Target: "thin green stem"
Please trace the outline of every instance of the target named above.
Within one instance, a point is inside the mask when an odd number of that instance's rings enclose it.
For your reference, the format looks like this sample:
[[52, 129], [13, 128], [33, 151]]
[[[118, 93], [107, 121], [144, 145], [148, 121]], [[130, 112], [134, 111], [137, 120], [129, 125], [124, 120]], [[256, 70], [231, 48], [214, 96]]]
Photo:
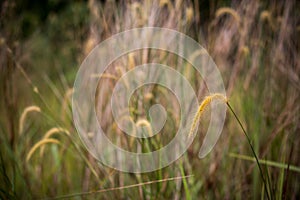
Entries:
[[246, 131], [241, 122], [232, 108], [229, 103], [228, 101], [227, 103], [226, 103], [229, 108], [238, 122], [243, 131], [243, 132], [246, 137], [249, 144], [251, 148], [251, 150], [254, 155], [256, 161], [258, 165], [261, 177], [264, 183], [265, 190], [267, 195], [267, 198], [270, 199], [269, 193], [267, 188], [266, 181], [264, 177], [260, 163], [258, 158], [255, 152], [254, 148], [248, 135]]
[[[275, 162], [275, 161], [259, 159], [260, 164], [265, 165], [272, 167], [276, 167], [284, 170], [288, 169], [288, 164], [284, 163]], [[256, 162], [255, 158], [254, 158], [250, 156], [239, 154], [233, 153], [229, 153], [229, 156], [232, 157], [248, 161]], [[290, 165], [290, 166], [289, 170], [300, 173], [300, 167], [298, 167], [294, 165]]]

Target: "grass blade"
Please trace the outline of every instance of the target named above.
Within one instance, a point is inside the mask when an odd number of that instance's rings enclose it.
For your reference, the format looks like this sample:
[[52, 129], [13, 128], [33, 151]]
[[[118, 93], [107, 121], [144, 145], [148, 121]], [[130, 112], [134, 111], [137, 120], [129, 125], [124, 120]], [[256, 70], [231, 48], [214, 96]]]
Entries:
[[82, 196], [94, 194], [99, 193], [108, 192], [112, 191], [119, 190], [127, 189], [137, 187], [144, 185], [149, 185], [151, 184], [164, 182], [169, 181], [184, 179], [189, 178], [195, 175], [188, 175], [186, 176], [181, 176], [177, 177], [169, 178], [158, 180], [151, 181], [135, 184], [124, 186], [111, 188], [98, 190], [81, 193], [77, 193], [66, 195], [59, 196], [52, 198], [44, 198], [47, 199], [62, 199], [74, 197], [78, 196]]

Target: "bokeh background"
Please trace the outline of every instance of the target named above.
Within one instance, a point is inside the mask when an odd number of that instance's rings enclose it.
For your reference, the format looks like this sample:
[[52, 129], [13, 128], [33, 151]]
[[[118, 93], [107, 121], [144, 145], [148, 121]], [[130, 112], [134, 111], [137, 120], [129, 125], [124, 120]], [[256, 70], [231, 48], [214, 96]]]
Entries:
[[[72, 194], [71, 199], [260, 199], [300, 199], [300, 193], [300, 64], [299, 49], [300, 21], [299, 17], [300, 7], [296, 0], [286, 1], [251, 0], [233, 1], [221, 0], [207, 1], [187, 0], [103, 1], [23, 0], [5, 0], [1, 2], [0, 19], [0, 173], [0, 199], [67, 198], [61, 195]], [[203, 159], [197, 157], [209, 120], [209, 108], [201, 119], [198, 134], [190, 148], [179, 160], [167, 167], [150, 173], [137, 174], [123, 173], [101, 165], [89, 154], [79, 138], [72, 121], [71, 101], [76, 73], [81, 63], [91, 50], [100, 42], [121, 31], [143, 26], [157, 26], [177, 30], [191, 37], [202, 45], [214, 59], [222, 75], [230, 103], [246, 130], [256, 153], [259, 158], [266, 181], [262, 180], [252, 152], [246, 138], [232, 113], [228, 112], [223, 132], [213, 151]], [[108, 106], [104, 106], [98, 112], [107, 116], [100, 123], [111, 140], [125, 149], [147, 152], [161, 147], [171, 140], [178, 127], [178, 107], [176, 99], [167, 89], [157, 87], [147, 88], [135, 92], [130, 104], [131, 114], [136, 120], [142, 115], [147, 117], [144, 111], [152, 104], [159, 103], [165, 106], [168, 112], [168, 120], [162, 132], [164, 137], [157, 136], [149, 141], [126, 137], [115, 125]], [[190, 65], [173, 55], [167, 55], [160, 51], [140, 51], [125, 55], [111, 65], [101, 81], [113, 88], [115, 81], [127, 71], [137, 65], [151, 61], [160, 61], [174, 67], [185, 75], [195, 90], [201, 102], [208, 93], [200, 75], [196, 73]], [[134, 187], [117, 189], [111, 191], [96, 192], [101, 189], [123, 187], [133, 184], [140, 184]], [[186, 175], [194, 175], [185, 179], [167, 181], [166, 179]], [[110, 95], [111, 90], [107, 90], [97, 95], [104, 98]], [[159, 183], [143, 184], [155, 180], [163, 180]]]

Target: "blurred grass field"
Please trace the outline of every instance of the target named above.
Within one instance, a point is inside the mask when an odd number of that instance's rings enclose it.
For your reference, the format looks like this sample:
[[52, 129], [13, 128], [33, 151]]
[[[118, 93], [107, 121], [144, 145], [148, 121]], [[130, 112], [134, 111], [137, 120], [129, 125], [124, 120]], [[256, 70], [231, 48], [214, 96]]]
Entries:
[[[300, 199], [300, 76], [299, 37], [300, 33], [299, 2], [294, 0], [288, 1], [222, 1], [172, 0], [118, 1], [111, 0], [103, 1], [63, 1], [59, 0], [35, 1], [6, 0], [1, 2], [0, 25], [0, 178], [0, 199], [34, 199], [49, 198], [92, 199], [267, 199], [267, 192], [270, 199]], [[262, 167], [263, 174], [267, 179], [266, 188], [260, 175], [258, 166], [246, 138], [232, 113], [228, 111], [223, 131], [219, 140], [209, 155], [202, 159], [197, 158], [210, 117], [209, 109], [201, 119], [197, 137], [186, 153], [178, 160], [169, 166], [155, 172], [139, 174], [123, 173], [109, 168], [99, 163], [89, 154], [79, 138], [72, 120], [71, 100], [76, 73], [82, 61], [96, 45], [116, 33], [133, 28], [146, 26], [156, 26], [177, 30], [191, 37], [202, 45], [206, 49], [218, 66], [223, 78], [230, 104], [234, 109], [246, 130]], [[162, 131], [165, 137], [155, 136], [149, 144], [141, 139], [133, 139], [123, 135], [113, 122], [111, 111], [105, 107], [98, 112], [105, 113], [105, 119], [101, 119], [101, 125], [111, 140], [125, 149], [149, 151], [159, 148], [170, 141], [178, 128], [178, 105], [175, 97], [165, 89], [157, 87], [149, 94], [146, 89], [139, 90], [133, 95], [131, 103], [132, 116], [136, 117], [140, 108], [138, 102], [142, 102], [145, 110], [154, 103], [160, 103], [165, 106], [169, 117]], [[113, 89], [116, 79], [133, 67], [151, 61], [160, 61], [183, 73], [197, 93], [200, 103], [208, 94], [201, 77], [189, 64], [172, 55], [167, 56], [161, 51], [149, 51], [145, 60], [143, 51], [138, 51], [122, 57], [112, 64], [106, 72], [110, 77], [100, 81], [106, 81]], [[183, 179], [168, 179], [187, 175], [194, 175]], [[110, 87], [103, 96], [111, 95]], [[116, 188], [109, 191], [97, 191], [109, 188]]]

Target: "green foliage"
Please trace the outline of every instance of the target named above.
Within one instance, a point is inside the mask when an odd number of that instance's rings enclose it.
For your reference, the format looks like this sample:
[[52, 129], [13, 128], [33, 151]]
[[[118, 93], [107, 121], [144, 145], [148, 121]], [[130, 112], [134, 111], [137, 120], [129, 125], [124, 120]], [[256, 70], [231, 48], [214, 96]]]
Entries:
[[[261, 1], [239, 3], [235, 1], [195, 1], [162, 1], [163, 7], [157, 2], [139, 1], [133, 4], [143, 10], [137, 15], [132, 8], [133, 2], [125, 1], [64, 1], [60, 0], [38, 1], [7, 1], [1, 2], [0, 39], [0, 199], [14, 199], [51, 198], [70, 194], [75, 199], [222, 199], [266, 198], [268, 193], [271, 199], [299, 199], [300, 195], [299, 157], [300, 139], [297, 135], [299, 131], [300, 112], [299, 101], [299, 62], [296, 42], [299, 34], [298, 9], [295, 1], [268, 3]], [[151, 19], [157, 25], [175, 29], [191, 36], [206, 48], [219, 67], [228, 90], [228, 98], [248, 136], [248, 141], [233, 116], [228, 113], [222, 136], [210, 154], [204, 159], [197, 158], [209, 117], [209, 110], [205, 115], [196, 139], [186, 153], [177, 161], [169, 166], [154, 172], [142, 174], [121, 173], [102, 165], [88, 152], [78, 136], [73, 124], [71, 109], [72, 86], [79, 66], [88, 52], [97, 44], [113, 34], [130, 28], [150, 25]], [[168, 134], [161, 138], [159, 134], [149, 140], [131, 140], [113, 125], [111, 116], [107, 115], [105, 129], [112, 141], [129, 148], [146, 152], [160, 148], [171, 140], [177, 129], [180, 118], [175, 108], [178, 102], [164, 89], [156, 87], [152, 98], [142, 106], [146, 110], [155, 103], [161, 103], [167, 107], [168, 119], [162, 131]], [[199, 92], [199, 102], [208, 92], [205, 87], [201, 88], [203, 79], [185, 60], [177, 69], [185, 75], [195, 90]], [[71, 134], [59, 133], [50, 137], [60, 142], [43, 144], [44, 152], [38, 147], [27, 162], [26, 157], [35, 144], [43, 139], [45, 133], [55, 126], [66, 129]], [[115, 62], [106, 72], [118, 78], [122, 75], [116, 68], [117, 64], [124, 72], [128, 70], [128, 59], [126, 55]], [[34, 104], [41, 108], [41, 113], [30, 113], [25, 120], [23, 133], [18, 132], [20, 118], [26, 107]], [[157, 51], [149, 52], [149, 57], [162, 57], [163, 63], [175, 66], [181, 61], [173, 55], [167, 56]], [[132, 114], [137, 118], [140, 101], [145, 101], [142, 90], [138, 90], [130, 104]], [[241, 21], [238, 25], [228, 10], [217, 18], [216, 13], [221, 7], [227, 7], [236, 12]], [[192, 6], [192, 20], [188, 23], [186, 10]], [[194, 175], [183, 179], [167, 179], [187, 175]], [[138, 55], [135, 60], [136, 64], [142, 64], [140, 60]], [[98, 191], [107, 188], [115, 188], [108, 191]], [[107, 80], [111, 85], [115, 84], [114, 80]], [[259, 169], [255, 161], [262, 165]], [[152, 12], [152, 18], [148, 18]], [[109, 91], [105, 96], [109, 97]], [[249, 142], [253, 148], [249, 148]]]

